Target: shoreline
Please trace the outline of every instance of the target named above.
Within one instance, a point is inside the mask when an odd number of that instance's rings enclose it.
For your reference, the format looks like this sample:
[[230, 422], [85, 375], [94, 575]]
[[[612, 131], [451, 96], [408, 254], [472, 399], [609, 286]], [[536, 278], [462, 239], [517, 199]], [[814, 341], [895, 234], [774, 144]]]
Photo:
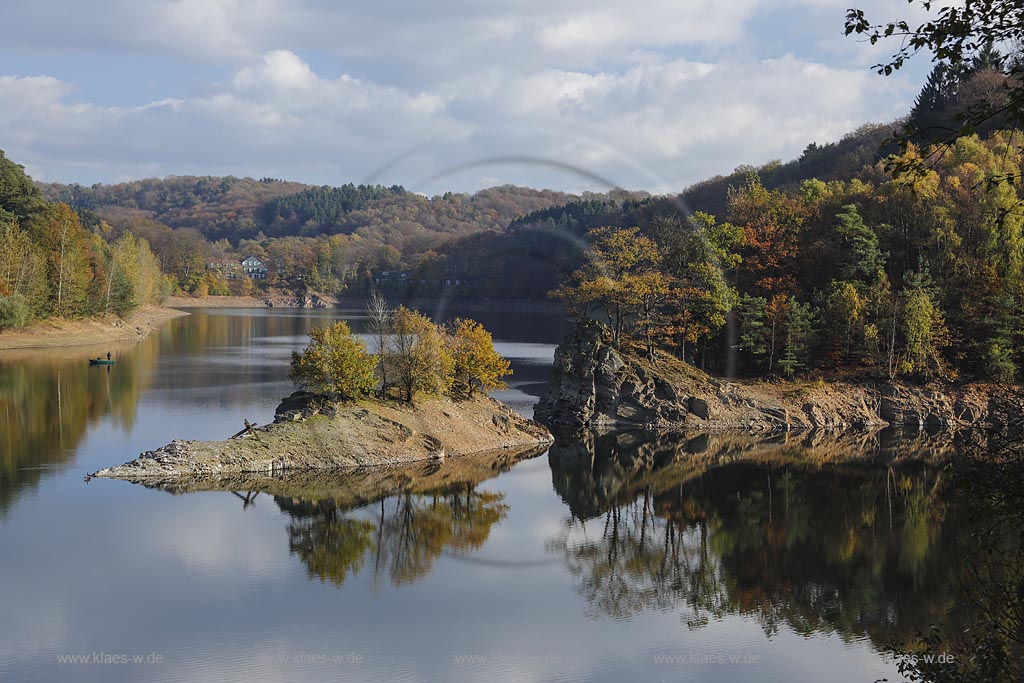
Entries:
[[146, 305], [135, 310], [125, 318], [110, 314], [84, 319], [48, 319], [23, 329], [0, 332], [0, 352], [17, 350], [80, 347], [112, 343], [141, 342], [168, 320], [189, 315], [188, 312], [165, 306]]
[[[498, 307], [506, 311], [548, 313], [555, 314], [564, 313], [564, 307], [561, 303], [552, 301], [476, 299], [441, 298], [415, 298], [409, 299], [397, 298], [388, 301], [392, 306], [403, 305], [421, 310], [452, 308], [465, 311], [490, 310]], [[267, 297], [227, 296], [210, 296], [199, 298], [178, 295], [168, 297], [163, 306], [177, 308], [310, 308], [299, 306], [289, 307], [279, 303], [295, 299], [284, 294]], [[333, 305], [326, 308], [316, 307], [322, 310], [365, 310], [368, 299], [364, 297], [343, 296], [323, 299]], [[272, 306], [268, 306], [268, 301], [277, 303]]]
[[163, 306], [176, 309], [181, 308], [267, 308], [265, 301], [256, 297], [236, 296], [210, 296], [204, 297], [168, 296]]
[[[520, 299], [501, 300], [495, 299], [464, 299], [439, 297], [441, 298], [416, 298], [406, 299], [400, 298], [388, 299], [388, 304], [392, 306], [404, 305], [422, 311], [429, 309], [442, 310], [451, 308], [462, 311], [484, 311], [499, 308], [504, 312], [565, 313], [565, 305], [554, 301], [540, 301]], [[337, 297], [335, 307], [342, 309], [365, 309], [368, 299], [364, 297]]]

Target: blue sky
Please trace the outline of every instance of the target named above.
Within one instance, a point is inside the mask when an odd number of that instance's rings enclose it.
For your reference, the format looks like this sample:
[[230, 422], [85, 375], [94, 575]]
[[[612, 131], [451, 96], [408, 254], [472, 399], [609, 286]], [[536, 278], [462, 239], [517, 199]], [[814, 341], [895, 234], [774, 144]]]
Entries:
[[37, 0], [0, 9], [0, 148], [40, 180], [89, 183], [188, 174], [271, 176], [325, 184], [373, 180], [431, 194], [449, 189], [467, 191], [505, 182], [573, 191], [607, 189], [606, 184], [666, 193], [743, 164], [796, 157], [809, 142], [830, 142], [866, 122], [886, 122], [906, 113], [930, 66], [925, 55], [895, 77], [884, 79], [870, 69], [886, 52], [841, 35], [846, 6], [856, 4], [878, 18], [923, 18], [913, 6], [882, 0], [641, 0], [625, 3], [608, 0], [526, 0], [345, 3], [317, 0]]

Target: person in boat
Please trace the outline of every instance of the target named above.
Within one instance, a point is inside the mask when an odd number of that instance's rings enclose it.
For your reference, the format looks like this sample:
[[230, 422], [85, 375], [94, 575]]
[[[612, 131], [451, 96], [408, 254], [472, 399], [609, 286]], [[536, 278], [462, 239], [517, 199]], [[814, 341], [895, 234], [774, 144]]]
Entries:
[[108, 351], [106, 355], [106, 358], [109, 362], [111, 359], [111, 353]]

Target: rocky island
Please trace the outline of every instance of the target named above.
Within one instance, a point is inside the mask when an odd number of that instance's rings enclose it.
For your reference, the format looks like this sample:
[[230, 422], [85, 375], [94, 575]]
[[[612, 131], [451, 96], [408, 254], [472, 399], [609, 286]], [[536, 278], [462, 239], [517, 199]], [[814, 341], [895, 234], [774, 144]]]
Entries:
[[546, 428], [525, 418], [485, 393], [504, 386], [501, 378], [512, 373], [508, 362], [494, 351], [491, 335], [476, 321], [460, 319], [443, 328], [421, 314], [402, 307], [390, 312], [380, 301], [373, 330], [378, 339], [377, 354], [368, 353], [365, 341], [353, 334], [344, 321], [310, 331], [310, 344], [302, 353], [294, 352], [289, 377], [306, 390], [295, 392], [281, 402], [270, 425], [255, 426], [246, 421], [244, 429], [225, 441], [173, 441], [126, 464], [97, 471], [93, 476], [137, 480], [148, 478], [205, 477], [258, 473], [276, 475], [287, 472], [346, 469], [403, 464], [490, 451], [499, 453], [550, 445], [554, 438]]
[[505, 453], [528, 450], [554, 441], [547, 429], [516, 414], [511, 408], [482, 394], [460, 399], [444, 397], [413, 404], [395, 400], [370, 399], [340, 404], [323, 401], [320, 396], [298, 391], [280, 403], [273, 423], [245, 430], [236, 437], [220, 441], [176, 440], [122, 465], [100, 470], [91, 476], [135, 480], [186, 477], [214, 477], [258, 473], [275, 475], [292, 472], [403, 464], [490, 451]]

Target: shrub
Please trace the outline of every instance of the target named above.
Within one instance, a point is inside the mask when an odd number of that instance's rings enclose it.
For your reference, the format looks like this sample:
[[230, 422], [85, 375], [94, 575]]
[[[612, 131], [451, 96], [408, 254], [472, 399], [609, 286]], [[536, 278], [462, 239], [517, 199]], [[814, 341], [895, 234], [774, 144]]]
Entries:
[[21, 328], [25, 326], [29, 320], [30, 314], [28, 303], [25, 297], [17, 292], [6, 296], [0, 296], [0, 329], [15, 328]]

